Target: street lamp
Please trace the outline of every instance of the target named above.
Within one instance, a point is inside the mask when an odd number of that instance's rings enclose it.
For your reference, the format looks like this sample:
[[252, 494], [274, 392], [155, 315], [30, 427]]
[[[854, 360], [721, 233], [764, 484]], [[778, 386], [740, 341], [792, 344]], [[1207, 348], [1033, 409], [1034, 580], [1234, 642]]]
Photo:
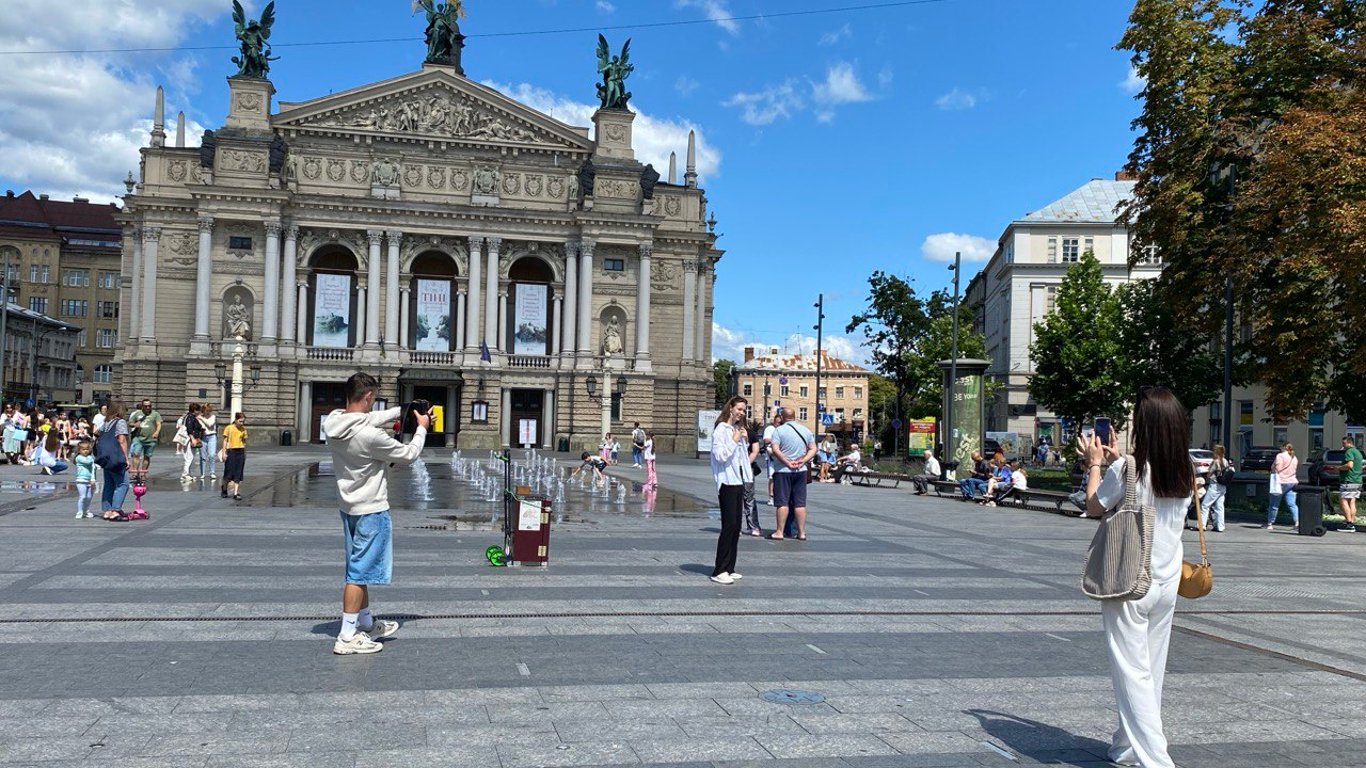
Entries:
[[[243, 344], [244, 340], [240, 335], [235, 338], [235, 344], [232, 354], [232, 367], [230, 399], [230, 410], [233, 417], [238, 413], [242, 412], [242, 403], [244, 392], [260, 384], [262, 366], [254, 363], [249, 367], [251, 380], [249, 386], [243, 380], [243, 363], [246, 352]], [[214, 368], [216, 378], [221, 388], [227, 375], [226, 364], [220, 361], [215, 363]]]
[[[605, 390], [599, 395], [598, 380], [596, 374], [589, 374], [585, 383], [589, 399], [599, 403], [601, 407], [601, 431], [604, 435], [610, 431], [612, 393], [619, 398], [623, 397], [627, 386], [626, 376], [620, 375], [616, 378], [613, 391], [609, 393]], [[604, 368], [603, 385], [611, 380], [611, 371]]]

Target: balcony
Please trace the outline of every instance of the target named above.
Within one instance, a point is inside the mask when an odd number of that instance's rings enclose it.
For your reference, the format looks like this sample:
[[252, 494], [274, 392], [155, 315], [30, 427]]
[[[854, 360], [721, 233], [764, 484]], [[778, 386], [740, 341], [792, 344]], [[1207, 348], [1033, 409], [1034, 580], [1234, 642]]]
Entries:
[[509, 367], [513, 368], [530, 369], [550, 369], [552, 366], [550, 356], [538, 355], [515, 355], [507, 357]]
[[458, 352], [422, 350], [413, 350], [408, 352], [410, 365], [426, 365], [446, 367], [460, 367], [462, 360], [462, 353]]
[[350, 348], [339, 348], [310, 346], [304, 348], [306, 359], [312, 361], [343, 362], [351, 362], [355, 360], [357, 350]]

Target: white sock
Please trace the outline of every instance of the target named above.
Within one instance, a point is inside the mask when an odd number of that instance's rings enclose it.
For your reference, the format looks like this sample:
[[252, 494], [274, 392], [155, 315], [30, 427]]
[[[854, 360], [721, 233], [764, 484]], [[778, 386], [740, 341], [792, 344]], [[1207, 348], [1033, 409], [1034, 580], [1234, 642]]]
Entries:
[[341, 630], [339, 636], [341, 640], [350, 640], [357, 633], [357, 627], [358, 613], [347, 613], [343, 612], [342, 619]]
[[361, 627], [369, 627], [373, 625], [374, 621], [368, 605], [359, 612], [357, 621], [357, 625]]

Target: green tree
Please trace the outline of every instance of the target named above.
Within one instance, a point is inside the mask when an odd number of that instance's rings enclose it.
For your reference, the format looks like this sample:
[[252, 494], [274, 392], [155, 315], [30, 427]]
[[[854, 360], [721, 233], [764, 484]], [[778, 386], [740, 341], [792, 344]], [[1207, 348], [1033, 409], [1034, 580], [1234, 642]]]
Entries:
[[713, 361], [713, 372], [715, 392], [715, 403], [717, 408], [722, 408], [731, 396], [731, 374], [736, 365], [734, 361], [727, 359]]
[[920, 381], [916, 379], [910, 363], [928, 326], [925, 302], [916, 293], [910, 282], [898, 276], [876, 271], [868, 279], [869, 287], [868, 308], [853, 317], [846, 328], [846, 333], [862, 331], [869, 342], [874, 369], [892, 383], [894, 390], [891, 418], [903, 418], [909, 394], [919, 387]]
[[1120, 320], [1118, 334], [1122, 356], [1115, 361], [1115, 378], [1123, 393], [1135, 396], [1140, 385], [1168, 386], [1188, 410], [1213, 402], [1222, 391], [1222, 356], [1212, 336], [1190, 326], [1178, 318], [1173, 305], [1166, 300], [1155, 281], [1140, 280], [1120, 286], [1114, 293], [1119, 309]]
[[1035, 339], [1030, 348], [1034, 371], [1029, 383], [1030, 393], [1039, 404], [1078, 425], [1097, 415], [1108, 416], [1121, 428], [1125, 422], [1130, 395], [1118, 380], [1125, 366], [1114, 361], [1122, 359], [1121, 308], [1113, 290], [1104, 282], [1102, 269], [1094, 254], [1088, 251], [1068, 271], [1055, 293], [1055, 310], [1034, 326]]

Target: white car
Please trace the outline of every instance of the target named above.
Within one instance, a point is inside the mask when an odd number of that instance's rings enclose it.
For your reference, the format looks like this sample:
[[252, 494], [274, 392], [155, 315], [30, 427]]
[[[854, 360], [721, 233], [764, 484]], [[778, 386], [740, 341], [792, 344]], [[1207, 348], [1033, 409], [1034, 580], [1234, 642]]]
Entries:
[[1212, 464], [1213, 456], [1212, 451], [1204, 449], [1189, 449], [1188, 452], [1196, 468], [1197, 474], [1202, 476], [1207, 474]]

